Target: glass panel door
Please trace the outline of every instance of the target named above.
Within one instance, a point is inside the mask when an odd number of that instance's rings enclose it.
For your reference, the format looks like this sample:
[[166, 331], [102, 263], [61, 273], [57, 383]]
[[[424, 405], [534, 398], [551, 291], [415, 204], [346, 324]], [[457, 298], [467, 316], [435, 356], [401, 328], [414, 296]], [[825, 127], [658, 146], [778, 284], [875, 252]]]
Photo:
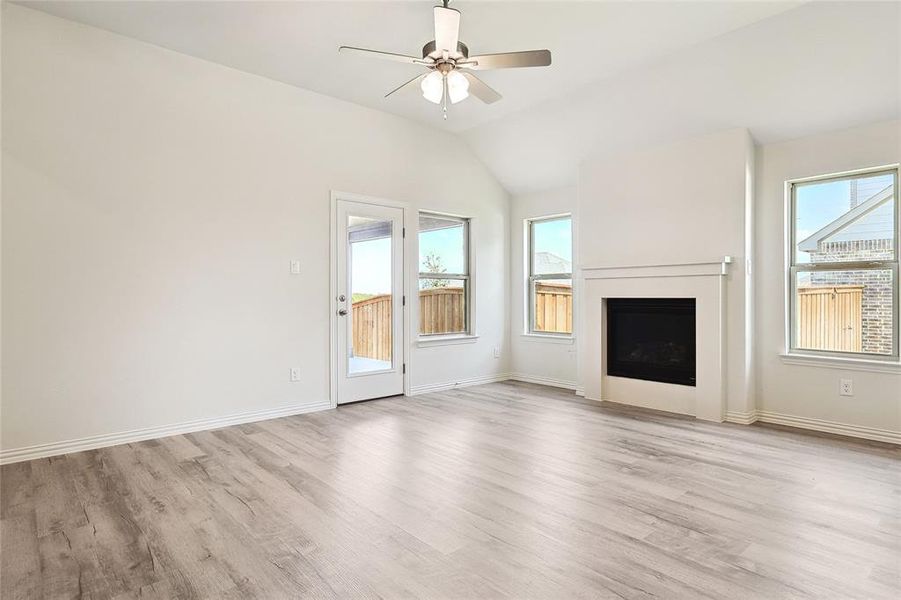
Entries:
[[404, 390], [404, 246], [403, 242], [404, 212], [401, 208], [360, 201], [338, 200], [336, 205], [335, 260], [335, 341], [333, 361], [337, 404], [402, 394]]
[[348, 375], [391, 369], [393, 365], [393, 302], [392, 243], [393, 225], [392, 221], [349, 215], [347, 230], [351, 299], [352, 303], [347, 331], [349, 352]]

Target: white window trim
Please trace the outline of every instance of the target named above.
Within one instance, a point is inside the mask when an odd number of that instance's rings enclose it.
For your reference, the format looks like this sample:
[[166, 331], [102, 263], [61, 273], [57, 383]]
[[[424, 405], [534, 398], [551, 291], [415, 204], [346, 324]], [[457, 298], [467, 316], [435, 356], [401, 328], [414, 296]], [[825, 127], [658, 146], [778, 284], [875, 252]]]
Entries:
[[816, 355], [797, 353], [784, 353], [779, 355], [782, 364], [801, 366], [817, 367], [855, 371], [896, 374], [901, 375], [901, 362], [894, 360], [877, 360]]
[[572, 345], [574, 342], [574, 336], [571, 334], [555, 334], [533, 333], [523, 333], [519, 335], [525, 341], [530, 342], [555, 344]]
[[[575, 282], [574, 271], [569, 272], [569, 278], [572, 283], [573, 297], [573, 331], [569, 333], [541, 332], [533, 330], [533, 312], [532, 291], [533, 287], [532, 262], [532, 224], [536, 222], [549, 221], [565, 218], [570, 218], [571, 238], [571, 256], [574, 256], [574, 221], [573, 214], [569, 212], [531, 217], [523, 219], [523, 267], [524, 271], [523, 318], [523, 330], [521, 337], [526, 340], [531, 341], [553, 343], [573, 343], [574, 338], [576, 305]], [[566, 274], [560, 273], [556, 274], [546, 274], [541, 278], [567, 278], [558, 276]], [[571, 269], [574, 269], [574, 261], [571, 261]]]
[[439, 346], [455, 345], [473, 343], [478, 342], [479, 336], [471, 334], [435, 334], [427, 336], [420, 336], [417, 342], [417, 347], [423, 348]]
[[[901, 286], [899, 279], [899, 263], [901, 256], [901, 197], [899, 192], [899, 163], [856, 170], [790, 180], [785, 182], [785, 231], [784, 258], [785, 262], [784, 335], [784, 351], [779, 356], [784, 364], [812, 366], [827, 366], [846, 369], [893, 373], [900, 372], [901, 354], [899, 347], [899, 333], [901, 329], [899, 305]], [[799, 269], [795, 262], [795, 186], [799, 184], [822, 182], [853, 178], [886, 172], [894, 172], [895, 245], [893, 261], [864, 261], [881, 263], [879, 268], [869, 264], [863, 267], [864, 271], [878, 268], [892, 270], [894, 287], [893, 296], [893, 342], [891, 355], [806, 349], [796, 347], [794, 315], [795, 309], [796, 273], [814, 270], [807, 268]], [[820, 269], [854, 270], [855, 266], [861, 267], [861, 263], [836, 262]]]
[[[417, 213], [415, 238], [416, 242], [416, 271], [414, 281], [416, 313], [414, 319], [416, 330], [416, 347], [430, 347], [471, 343], [477, 342], [479, 336], [476, 327], [476, 267], [476, 256], [475, 247], [473, 243], [476, 219], [472, 217], [433, 210], [420, 209]], [[467, 263], [467, 273], [465, 277], [467, 282], [465, 303], [467, 324], [466, 331], [437, 334], [420, 334], [419, 329], [419, 281], [423, 276], [419, 269], [420, 264], [419, 243], [419, 216], [423, 214], [456, 220], [465, 222], [464, 232], [465, 250], [465, 259]]]

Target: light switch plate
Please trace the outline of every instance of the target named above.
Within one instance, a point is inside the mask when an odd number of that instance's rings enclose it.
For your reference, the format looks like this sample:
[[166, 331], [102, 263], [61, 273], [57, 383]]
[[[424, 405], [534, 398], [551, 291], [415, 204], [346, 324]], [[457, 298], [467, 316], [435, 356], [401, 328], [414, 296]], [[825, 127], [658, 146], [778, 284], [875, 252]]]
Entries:
[[290, 262], [290, 270], [291, 274], [300, 274], [301, 272], [301, 268], [300, 261], [298, 260], [293, 260], [291, 261]]

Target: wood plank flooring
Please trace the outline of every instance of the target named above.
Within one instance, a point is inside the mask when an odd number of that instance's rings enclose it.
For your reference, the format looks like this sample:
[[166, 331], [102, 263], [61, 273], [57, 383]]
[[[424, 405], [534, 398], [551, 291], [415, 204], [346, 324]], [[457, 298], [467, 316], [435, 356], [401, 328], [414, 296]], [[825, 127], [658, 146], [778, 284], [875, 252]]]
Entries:
[[360, 403], [335, 410], [3, 466], [0, 595], [5, 600], [24, 598], [741, 598], [899, 598], [901, 584], [901, 448], [755, 426], [720, 425], [577, 399], [569, 392], [527, 384], [507, 382], [414, 397]]

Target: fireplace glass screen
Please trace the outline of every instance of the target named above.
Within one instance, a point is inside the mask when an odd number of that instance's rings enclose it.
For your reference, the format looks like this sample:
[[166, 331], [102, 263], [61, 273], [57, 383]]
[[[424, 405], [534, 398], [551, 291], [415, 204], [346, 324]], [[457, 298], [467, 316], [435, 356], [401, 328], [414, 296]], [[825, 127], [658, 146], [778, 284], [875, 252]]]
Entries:
[[693, 386], [696, 380], [696, 353], [695, 298], [612, 298], [607, 300], [607, 375]]

